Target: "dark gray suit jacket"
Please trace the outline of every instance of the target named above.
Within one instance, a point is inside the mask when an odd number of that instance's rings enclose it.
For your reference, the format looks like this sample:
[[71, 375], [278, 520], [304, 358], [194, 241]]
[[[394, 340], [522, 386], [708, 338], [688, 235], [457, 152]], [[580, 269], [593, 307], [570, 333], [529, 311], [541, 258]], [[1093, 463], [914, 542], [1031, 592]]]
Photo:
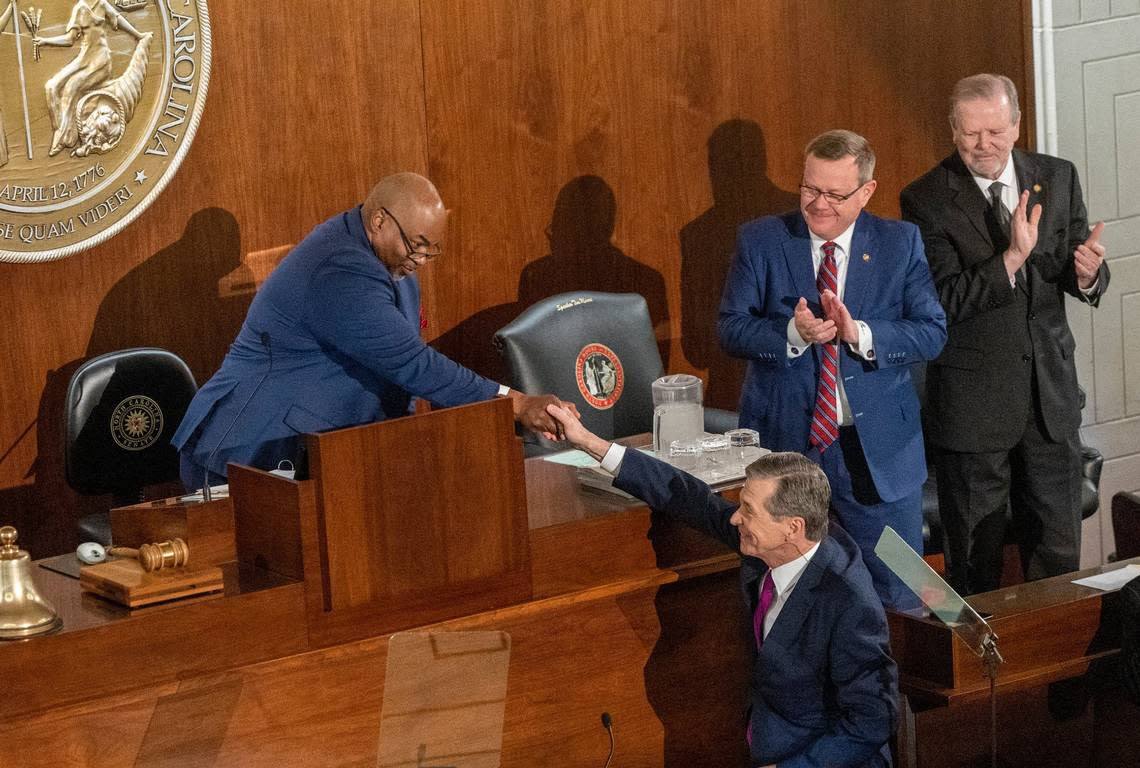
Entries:
[[[1057, 441], [1075, 433], [1081, 419], [1074, 356], [1075, 343], [1066, 319], [1064, 299], [1066, 293], [1095, 306], [1109, 284], [1108, 264], [1102, 265], [1095, 291], [1086, 299], [1077, 288], [1073, 252], [1088, 236], [1089, 228], [1078, 176], [1073, 163], [1045, 155], [1014, 150], [1013, 159], [1020, 190], [1030, 190], [1029, 211], [1038, 202], [1043, 206], [1036, 247], [1027, 261], [1028, 291], [1010, 287], [1000, 247], [991, 236], [985, 219], [988, 202], [956, 152], [903, 190], [900, 198], [903, 218], [919, 225], [937, 291], [948, 318], [948, 338], [943, 352], [928, 366], [927, 383], [929, 438], [936, 445], [951, 451], [992, 452], [1010, 449], [1022, 437], [1030, 404], [1039, 410], [1050, 436]], [[1032, 374], [1036, 371], [1039, 397], [1033, 402]]]

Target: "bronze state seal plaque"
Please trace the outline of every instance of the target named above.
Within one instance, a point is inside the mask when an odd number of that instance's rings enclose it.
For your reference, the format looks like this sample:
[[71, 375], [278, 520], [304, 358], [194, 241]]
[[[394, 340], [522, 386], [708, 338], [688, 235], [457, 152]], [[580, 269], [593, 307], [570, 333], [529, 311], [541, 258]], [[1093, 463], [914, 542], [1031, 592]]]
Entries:
[[168, 183], [189, 148], [205, 103], [209, 75], [211, 40], [206, 0], [0, 0], [0, 261], [23, 262], [57, 259], [85, 250], [114, 235], [142, 213]]

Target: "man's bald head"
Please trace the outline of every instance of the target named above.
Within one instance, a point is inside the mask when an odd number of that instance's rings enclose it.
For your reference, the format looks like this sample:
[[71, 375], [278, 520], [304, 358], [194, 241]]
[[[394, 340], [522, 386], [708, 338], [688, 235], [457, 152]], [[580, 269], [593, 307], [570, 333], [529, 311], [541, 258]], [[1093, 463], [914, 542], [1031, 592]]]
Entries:
[[376, 184], [362, 205], [362, 216], [369, 239], [377, 256], [397, 279], [410, 275], [434, 252], [439, 252], [446, 229], [447, 211], [437, 189], [427, 178], [413, 172], [403, 172], [387, 176]]
[[421, 175], [411, 172], [402, 172], [387, 176], [377, 183], [370, 192], [363, 204], [363, 213], [367, 217], [382, 208], [386, 208], [398, 217], [406, 208], [414, 206], [438, 210], [440, 214], [446, 215], [446, 211], [438, 191], [431, 181]]

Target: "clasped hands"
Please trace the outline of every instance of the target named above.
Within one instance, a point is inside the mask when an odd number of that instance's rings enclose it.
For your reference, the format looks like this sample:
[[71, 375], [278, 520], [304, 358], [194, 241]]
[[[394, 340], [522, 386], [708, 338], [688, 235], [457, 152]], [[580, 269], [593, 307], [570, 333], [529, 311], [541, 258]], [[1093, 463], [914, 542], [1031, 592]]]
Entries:
[[797, 332], [807, 344], [819, 343], [824, 344], [834, 342], [837, 336], [841, 340], [850, 344], [857, 344], [859, 340], [859, 330], [858, 325], [842, 301], [831, 291], [825, 289], [821, 295], [821, 306], [824, 314], [824, 318], [817, 318], [810, 309], [805, 298], [801, 296], [794, 310], [794, 321]]
[[[1032, 211], [1028, 210], [1029, 191], [1022, 191], [1017, 207], [1011, 215], [1010, 228], [1010, 246], [1003, 256], [1007, 272], [1011, 278], [1029, 257], [1038, 240], [1038, 227], [1042, 214], [1042, 207], [1040, 203], [1034, 205]], [[1106, 252], [1105, 248], [1099, 241], [1104, 228], [1104, 222], [1100, 221], [1094, 226], [1088, 238], [1074, 250], [1074, 265], [1079, 289], [1088, 290], [1094, 286]]]
[[547, 439], [553, 441], [563, 439], [562, 425], [546, 410], [548, 405], [558, 406], [573, 414], [577, 418], [581, 417], [573, 402], [564, 401], [552, 395], [531, 396], [513, 389], [508, 393], [511, 399], [515, 420], [525, 428], [538, 433]]

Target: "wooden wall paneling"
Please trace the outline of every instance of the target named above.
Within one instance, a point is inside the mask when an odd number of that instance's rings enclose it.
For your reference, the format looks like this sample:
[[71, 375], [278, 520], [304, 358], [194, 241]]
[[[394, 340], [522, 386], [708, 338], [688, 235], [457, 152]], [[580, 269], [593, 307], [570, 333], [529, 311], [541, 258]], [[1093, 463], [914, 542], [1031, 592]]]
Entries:
[[427, 170], [418, 10], [416, 0], [292, 2], [267, 6], [234, 0], [212, 0], [213, 68], [206, 109], [193, 146], [170, 185], [142, 216], [111, 240], [81, 255], [50, 264], [0, 264], [0, 298], [10, 330], [0, 345], [6, 364], [0, 375], [0, 514], [21, 528], [21, 541], [38, 557], [73, 548], [78, 514], [109, 506], [106, 499], [80, 500], [63, 482], [60, 412], [68, 377], [82, 359], [113, 349], [143, 345], [166, 347], [186, 359], [200, 384], [214, 372], [238, 329], [256, 285], [287, 250], [323, 219], [360, 201], [374, 181], [395, 169]]
[[639, 291], [648, 297], [668, 368], [706, 376], [709, 404], [731, 407], [737, 402], [742, 365], [720, 354], [712, 325], [736, 226], [755, 215], [795, 207], [803, 143], [818, 131], [841, 124], [866, 133], [878, 149], [880, 186], [871, 210], [895, 216], [898, 190], [952, 149], [945, 119], [947, 94], [955, 79], [974, 70], [1005, 71], [1029, 97], [1032, 76], [1026, 47], [1028, 3], [849, 0], [812, 6], [794, 2], [663, 3], [656, 0], [607, 0], [587, 4], [510, 0], [333, 0], [318, 4], [289, 0], [269, 8], [236, 0], [212, 0], [214, 51], [210, 94], [195, 144], [169, 187], [147, 212], [115, 238], [87, 253], [50, 265], [0, 265], [0, 299], [11, 329], [0, 344], [7, 365], [0, 374], [0, 509], [38, 556], [71, 548], [78, 513], [106, 507], [106, 500], [81, 500], [64, 488], [57, 416], [66, 381], [78, 360], [110, 349], [142, 344], [164, 345], [186, 358], [200, 382], [214, 371], [237, 329], [256, 285], [284, 253], [322, 219], [358, 202], [376, 179], [399, 168], [428, 172], [453, 210], [446, 255], [424, 271], [425, 335], [446, 352], [487, 375], [502, 377], [502, 365], [490, 346], [491, 333], [539, 296], [581, 287]]
[[651, 0], [613, 0], [586, 5], [470, 0], [423, 3], [423, 27], [428, 143], [431, 173], [453, 211], [447, 256], [424, 275], [428, 333], [446, 353], [489, 375], [504, 375], [489, 342], [493, 331], [538, 298], [571, 289], [635, 290], [647, 296], [669, 370], [698, 372], [708, 380], [708, 404], [735, 407], [743, 366], [720, 353], [715, 337], [715, 310], [738, 224], [760, 215], [795, 208], [805, 142], [830, 127], [847, 127], [866, 134], [878, 149], [880, 186], [870, 208], [881, 215], [897, 216], [897, 192], [951, 149], [945, 106], [950, 86], [960, 76], [983, 68], [1008, 72], [1016, 82], [1026, 83], [1022, 34], [1023, 4], [917, 2], [903, 5], [856, 0], [813, 6], [792, 2], [662, 3]]

